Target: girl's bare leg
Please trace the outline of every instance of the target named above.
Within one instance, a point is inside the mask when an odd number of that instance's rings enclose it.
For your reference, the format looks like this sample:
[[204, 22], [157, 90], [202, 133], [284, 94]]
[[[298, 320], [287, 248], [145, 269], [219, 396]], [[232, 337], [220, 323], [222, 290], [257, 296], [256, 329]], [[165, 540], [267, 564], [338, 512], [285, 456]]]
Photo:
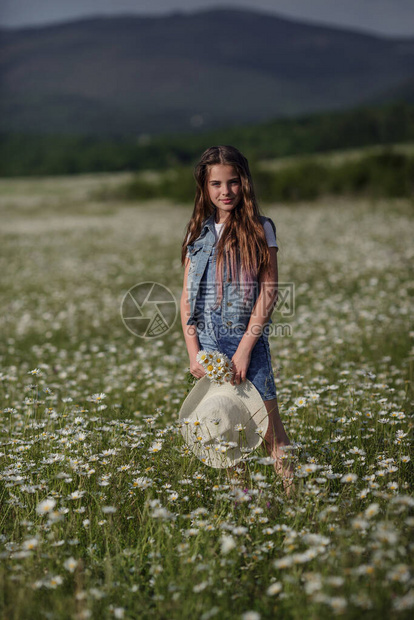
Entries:
[[[285, 451], [283, 447], [291, 445], [289, 438], [285, 430], [279, 414], [277, 398], [264, 401], [268, 414], [269, 420], [268, 429], [264, 438], [265, 447], [269, 455], [276, 460], [274, 466], [277, 474], [281, 474], [283, 482], [284, 488], [288, 495], [293, 488], [293, 483], [294, 467], [286, 457], [290, 454], [290, 451]], [[285, 458], [282, 457], [286, 454]]]

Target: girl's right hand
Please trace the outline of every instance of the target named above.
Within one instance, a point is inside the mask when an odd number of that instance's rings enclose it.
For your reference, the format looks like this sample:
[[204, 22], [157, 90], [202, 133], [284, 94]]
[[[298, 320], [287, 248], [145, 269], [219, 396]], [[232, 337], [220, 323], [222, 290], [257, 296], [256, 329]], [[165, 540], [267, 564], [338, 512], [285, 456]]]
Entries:
[[195, 359], [192, 361], [190, 361], [190, 372], [194, 377], [198, 378], [202, 378], [206, 373], [204, 367]]

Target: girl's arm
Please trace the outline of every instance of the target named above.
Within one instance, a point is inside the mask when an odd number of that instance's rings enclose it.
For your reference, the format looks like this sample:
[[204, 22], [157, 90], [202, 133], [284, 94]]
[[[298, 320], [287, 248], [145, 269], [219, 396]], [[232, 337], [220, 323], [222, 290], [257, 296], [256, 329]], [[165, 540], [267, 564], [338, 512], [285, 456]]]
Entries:
[[187, 281], [189, 267], [191, 263], [190, 259], [186, 258], [184, 275], [183, 288], [180, 305], [181, 320], [184, 337], [190, 362], [190, 371], [195, 377], [200, 378], [205, 375], [205, 371], [203, 367], [196, 359], [197, 354], [200, 349], [200, 346], [195, 325], [187, 325], [187, 322], [190, 315], [190, 304], [188, 300]]
[[278, 282], [277, 247], [269, 247], [270, 261], [270, 269], [260, 277], [260, 292], [252, 312], [248, 325], [235, 354], [232, 359], [235, 367], [235, 382], [245, 381], [252, 350], [263, 331], [263, 327], [267, 324], [271, 316], [277, 300], [278, 292]]

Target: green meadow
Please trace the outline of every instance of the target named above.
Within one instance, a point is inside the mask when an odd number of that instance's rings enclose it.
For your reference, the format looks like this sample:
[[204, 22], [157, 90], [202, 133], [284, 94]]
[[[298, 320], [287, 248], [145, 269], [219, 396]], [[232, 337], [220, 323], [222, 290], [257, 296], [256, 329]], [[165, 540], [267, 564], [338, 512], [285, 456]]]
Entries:
[[[280, 287], [294, 287], [294, 308], [275, 307], [272, 323], [290, 328], [269, 337], [281, 416], [291, 441], [297, 493], [288, 497], [262, 446], [246, 459], [246, 470], [210, 469], [185, 449], [177, 414], [192, 385], [179, 314], [183, 269], [180, 262], [181, 244], [193, 206], [165, 199], [122, 201], [115, 191], [133, 179], [132, 173], [64, 177], [1, 179], [0, 386], [0, 615], [8, 620], [129, 619], [265, 620], [271, 618], [321, 620], [338, 616], [346, 619], [411, 618], [414, 606], [413, 539], [414, 513], [412, 447], [413, 395], [413, 200], [408, 198], [328, 197], [292, 203], [270, 202], [261, 207], [277, 226]], [[146, 339], [133, 335], [124, 325], [119, 308], [129, 288], [148, 280], [168, 287], [177, 302], [177, 315], [168, 332]]]

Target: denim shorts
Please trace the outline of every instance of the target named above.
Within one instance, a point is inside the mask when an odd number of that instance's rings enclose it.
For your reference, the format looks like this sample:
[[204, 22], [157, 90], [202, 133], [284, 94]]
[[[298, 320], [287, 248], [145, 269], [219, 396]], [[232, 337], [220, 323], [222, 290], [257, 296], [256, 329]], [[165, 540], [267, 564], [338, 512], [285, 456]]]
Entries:
[[[247, 373], [247, 378], [251, 381], [258, 391], [264, 401], [276, 398], [276, 389], [271, 360], [268, 338], [267, 334], [262, 334], [257, 341], [251, 353], [251, 358]], [[217, 350], [225, 354], [231, 360], [236, 351], [241, 339], [243, 335], [243, 331], [239, 329], [234, 330], [222, 324], [221, 308], [211, 312], [211, 318], [210, 329], [197, 327], [197, 333], [200, 345], [202, 349], [208, 351]]]

